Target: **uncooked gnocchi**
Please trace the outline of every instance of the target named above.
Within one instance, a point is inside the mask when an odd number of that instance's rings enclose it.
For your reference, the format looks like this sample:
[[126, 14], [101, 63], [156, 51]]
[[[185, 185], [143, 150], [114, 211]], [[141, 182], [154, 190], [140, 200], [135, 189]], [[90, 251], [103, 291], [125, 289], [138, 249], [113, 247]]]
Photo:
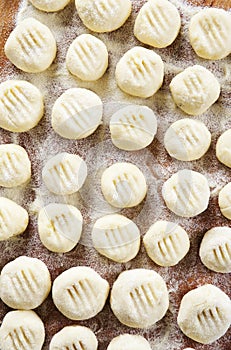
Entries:
[[203, 58], [208, 59], [214, 60], [221, 59], [229, 55], [231, 51], [231, 13], [222, 9], [214, 8], [208, 8], [204, 9], [192, 17], [189, 26], [189, 35], [191, 44], [193, 48], [197, 55]]
[[33, 6], [42, 11], [49, 12], [55, 12], [64, 9], [64, 7], [71, 1], [69, 0], [48, 0], [50, 1], [44, 0], [29, 0], [32, 4]]
[[56, 101], [53, 107], [52, 112], [52, 117], [51, 121], [53, 129], [61, 136], [68, 139], [81, 139], [86, 137], [92, 134], [98, 127], [101, 124], [103, 111], [103, 105], [101, 100], [96, 94], [89, 90], [81, 88], [71, 88], [62, 94]]
[[5, 44], [5, 53], [8, 59], [18, 68], [25, 72], [32, 73], [38, 73], [46, 70], [52, 63], [55, 58], [56, 54], [56, 41], [52, 33], [48, 27], [37, 20], [33, 18], [28, 18], [20, 22], [17, 26], [11, 33]]
[[78, 191], [83, 185], [87, 176], [87, 166], [85, 162], [82, 158], [77, 155], [64, 152], [60, 153], [48, 160], [44, 167], [42, 172], [42, 176], [43, 180], [47, 187], [50, 191], [56, 194], [63, 195], [67, 195], [72, 194]]
[[136, 256], [139, 250], [140, 244], [140, 232], [138, 228], [134, 222], [124, 216], [117, 214], [113, 214], [102, 217], [96, 221], [93, 227], [92, 233], [92, 237], [93, 245], [98, 252], [103, 255], [114, 261], [122, 263], [123, 262], [127, 262], [132, 259]]
[[6, 130], [13, 132], [24, 132], [29, 130], [36, 126], [42, 117], [44, 112], [44, 108], [43, 97], [39, 89], [32, 84], [26, 81], [22, 80], [9, 80], [0, 84], [0, 127]]
[[65, 253], [73, 249], [79, 241], [81, 235], [83, 218], [79, 210], [75, 207], [71, 205], [64, 204], [58, 203], [51, 203], [43, 208], [39, 211], [38, 220], [38, 230], [41, 241], [46, 248], [53, 252]]
[[82, 34], [75, 39], [70, 46], [67, 53], [66, 59], [66, 63], [67, 67], [71, 74], [76, 76], [80, 79], [84, 81], [95, 81], [103, 76], [108, 66], [108, 53], [106, 45], [99, 39], [92, 35], [88, 34]]
[[152, 97], [150, 96], [154, 95], [161, 86], [163, 82], [164, 74], [164, 65], [162, 60], [160, 56], [153, 51], [139, 46], [135, 46], [124, 54], [117, 64], [115, 74], [117, 83], [120, 89], [126, 93], [135, 96], [145, 98]]
[[22, 309], [27, 310], [37, 308], [47, 297], [51, 288], [51, 280], [49, 271], [44, 263], [40, 259], [24, 256], [20, 256], [3, 267], [0, 277], [0, 297], [5, 304], [14, 309]]
[[112, 340], [107, 348], [107, 350], [151, 350], [151, 348], [149, 342], [143, 337], [139, 335], [123, 334], [119, 336], [118, 336], [113, 339]]
[[8, 312], [3, 319], [0, 329], [1, 350], [19, 350], [23, 349], [30, 350], [41, 350], [45, 339], [45, 329], [44, 325], [42, 321], [34, 311], [17, 310]]
[[201, 243], [200, 248], [199, 254], [202, 262], [207, 268], [213, 271], [223, 273], [227, 273], [231, 272], [231, 227], [214, 227], [205, 233]]
[[209, 344], [215, 341], [225, 334], [229, 327], [231, 322], [231, 301], [227, 295], [222, 290], [215, 286], [210, 284], [207, 284], [190, 291], [186, 294], [184, 296], [181, 302], [177, 320], [179, 327], [186, 336], [202, 344]]
[[22, 207], [15, 202], [11, 200], [4, 197], [0, 197], [0, 241], [5, 240], [22, 233], [26, 230], [29, 221], [29, 217], [27, 211]]
[[85, 320], [93, 317], [103, 309], [109, 292], [109, 283], [96, 272], [92, 268], [83, 266], [77, 266], [69, 269], [65, 271], [56, 278], [53, 284], [52, 292], [52, 296], [54, 303], [59, 311], [68, 318], [74, 320]]
[[201, 213], [207, 209], [210, 195], [210, 191], [209, 187], [208, 182], [205, 176], [197, 172], [188, 169], [184, 169], [172, 175], [164, 184], [162, 190], [162, 194], [165, 202], [168, 208], [178, 216], [187, 217], [193, 217]]
[[227, 167], [231, 168], [231, 129], [229, 129], [222, 133], [222, 134], [219, 138], [216, 145], [216, 156], [220, 162], [227, 166]]
[[199, 115], [205, 112], [211, 105], [215, 103], [218, 98], [220, 94], [220, 85], [218, 81], [214, 75], [207, 69], [202, 66], [198, 65], [194, 65], [185, 69], [184, 71], [176, 75], [172, 80], [170, 84], [170, 90], [172, 94], [174, 101], [178, 107], [182, 109], [186, 113], [190, 115]]
[[211, 134], [205, 125], [205, 124], [200, 121], [187, 118], [178, 120], [170, 125], [165, 134], [164, 140], [164, 144], [167, 151], [170, 155], [172, 157], [182, 161], [191, 161], [196, 160], [202, 157], [207, 151], [210, 146], [211, 142]]
[[226, 185], [225, 185], [219, 193], [218, 201], [221, 212], [225, 217], [231, 220], [231, 182], [230, 182]]
[[120, 149], [130, 151], [139, 150], [144, 148], [150, 144], [153, 140], [157, 130], [157, 120], [155, 115], [153, 111], [149, 108], [145, 106], [135, 105], [129, 105], [119, 110], [112, 115], [110, 122], [110, 129], [112, 141], [114, 145]]
[[107, 202], [111, 205], [118, 208], [122, 208], [133, 207], [141, 203], [145, 196], [147, 191], [147, 186], [145, 178], [143, 174], [138, 167], [130, 163], [124, 163], [116, 163], [106, 169], [103, 173], [101, 179], [101, 189], [104, 196]]
[[121, 27], [126, 21], [130, 15], [132, 6], [131, 0], [75, 0], [77, 11], [79, 16], [86, 27], [95, 32], [103, 33], [104, 32], [110, 32], [115, 30]]
[[94, 333], [88, 328], [83, 326], [66, 326], [53, 336], [49, 346], [49, 350], [60, 350], [64, 349], [69, 350], [73, 349], [74, 350], [97, 350], [98, 346], [98, 342], [96, 337]]
[[180, 226], [172, 222], [164, 221], [158, 221], [151, 226], [145, 235], [143, 239], [144, 245], [148, 255], [155, 263], [161, 266], [173, 266], [177, 264], [181, 260], [182, 260], [189, 250], [190, 246], [189, 238], [187, 232]]
[[0, 177], [0, 186], [10, 188], [22, 185], [23, 184], [30, 180], [31, 176], [31, 163], [29, 159], [28, 155], [25, 149], [19, 145], [13, 144], [2, 144], [0, 147], [0, 170], [1, 168]]
[[159, 48], [163, 48], [169, 46], [176, 38], [178, 34], [180, 29], [181, 23], [180, 15], [176, 7], [170, 2], [166, 0], [150, 0], [144, 4], [139, 13], [135, 21], [134, 34], [138, 40], [148, 45]]
[[111, 306], [113, 312], [120, 322], [130, 327], [137, 328], [146, 328], [151, 326], [164, 317], [169, 305], [169, 300], [167, 288], [165, 282], [161, 276], [153, 270], [143, 269], [135, 269], [122, 272], [114, 283], [111, 292], [111, 296], [110, 300]]

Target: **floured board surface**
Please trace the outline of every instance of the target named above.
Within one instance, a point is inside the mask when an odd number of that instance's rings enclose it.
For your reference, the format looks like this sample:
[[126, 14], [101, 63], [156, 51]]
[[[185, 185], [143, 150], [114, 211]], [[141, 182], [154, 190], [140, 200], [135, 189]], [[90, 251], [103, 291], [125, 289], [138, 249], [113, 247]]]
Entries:
[[[149, 268], [159, 272], [166, 282], [170, 293], [170, 307], [165, 317], [154, 326], [145, 330], [137, 330], [121, 325], [111, 311], [108, 300], [102, 312], [90, 320], [81, 322], [73, 322], [61, 315], [55, 307], [50, 296], [36, 311], [45, 323], [46, 331], [46, 339], [43, 349], [47, 350], [52, 336], [64, 326], [74, 324], [89, 326], [95, 333], [99, 341], [99, 350], [105, 350], [112, 338], [122, 333], [140, 334], [150, 341], [152, 349], [174, 350], [192, 347], [198, 350], [230, 350], [231, 328], [222, 339], [211, 345], [203, 345], [193, 342], [182, 334], [177, 325], [176, 321], [181, 299], [186, 292], [200, 285], [211, 283], [219, 287], [231, 297], [231, 280], [229, 274], [219, 274], [206, 269], [201, 263], [198, 253], [201, 240], [206, 231], [215, 226], [230, 226], [230, 221], [223, 217], [218, 206], [218, 192], [230, 179], [230, 170], [218, 162], [215, 156], [215, 147], [217, 139], [223, 131], [231, 127], [231, 89], [230, 85], [231, 69], [230, 57], [219, 61], [207, 61], [197, 57], [189, 44], [188, 35], [188, 25], [190, 17], [200, 9], [179, 0], [172, 0], [179, 10], [182, 18], [182, 27], [179, 36], [171, 46], [165, 49], [155, 49], [165, 63], [165, 79], [162, 87], [157, 94], [148, 99], [133, 98], [123, 93], [117, 88], [114, 76], [115, 66], [119, 59], [128, 49], [139, 44], [133, 35], [134, 20], [145, 0], [133, 0], [133, 8], [132, 15], [122, 28], [109, 34], [93, 34], [106, 44], [110, 54], [109, 68], [103, 78], [97, 82], [85, 83], [71, 76], [66, 70], [65, 59], [67, 48], [77, 35], [89, 32], [82, 24], [77, 14], [73, 0], [62, 12], [51, 14], [43, 13], [35, 9], [25, 1], [12, 1], [2, 0], [0, 4], [1, 20], [0, 54], [1, 82], [9, 78], [25, 79], [34, 84], [43, 92], [47, 111], [38, 126], [26, 133], [16, 134], [1, 130], [1, 143], [13, 142], [25, 147], [29, 154], [32, 164], [32, 180], [29, 185], [15, 189], [0, 189], [0, 194], [14, 200], [26, 208], [30, 215], [30, 224], [24, 234], [6, 242], [0, 242], [0, 269], [8, 262], [21, 255], [40, 258], [49, 268], [53, 279], [63, 271], [73, 266], [82, 265], [91, 266], [112, 284], [121, 271], [137, 268]], [[100, 177], [104, 169], [117, 161], [129, 161], [137, 165], [145, 174], [149, 188], [147, 198], [138, 207], [121, 211], [125, 215], [134, 220], [144, 235], [150, 225], [159, 219], [170, 220], [180, 224], [189, 233], [191, 244], [190, 252], [177, 266], [168, 268], [159, 267], [149, 259], [142, 244], [138, 256], [127, 264], [117, 264], [99, 255], [92, 247], [90, 236], [92, 225], [96, 218], [112, 212], [103, 199], [100, 189]], [[212, 134], [212, 144], [207, 154], [201, 159], [187, 164], [170, 158], [162, 145], [164, 133], [171, 123], [186, 116], [174, 104], [170, 95], [169, 84], [173, 77], [185, 68], [196, 63], [204, 66], [212, 71], [220, 81], [222, 88], [221, 95], [217, 103], [201, 116], [194, 118], [204, 122]], [[19, 21], [30, 16], [34, 17], [50, 27], [57, 41], [58, 47], [58, 54], [54, 63], [46, 72], [38, 74], [28, 74], [20, 72], [3, 56], [3, 45], [14, 25], [14, 20]], [[62, 139], [52, 130], [50, 120], [52, 107], [55, 101], [66, 89], [77, 86], [91, 89], [99, 95], [104, 103], [104, 116], [103, 123], [92, 136], [79, 141], [73, 141]], [[76, 205], [81, 211], [84, 217], [84, 230], [81, 241], [74, 250], [65, 254], [50, 253], [40, 242], [37, 230], [37, 211], [44, 205], [54, 201]], [[108, 123], [112, 113], [128, 103], [144, 104], [153, 109], [158, 118], [158, 131], [154, 141], [147, 149], [130, 153], [116, 149], [111, 142]], [[211, 191], [209, 207], [203, 214], [191, 219], [184, 219], [171, 214], [164, 204], [161, 194], [162, 185], [174, 172], [184, 168], [192, 169], [203, 173], [208, 179]], [[73, 152], [83, 157], [89, 166], [88, 181], [79, 194], [66, 197], [53, 196], [45, 187], [41, 178], [41, 170], [47, 159], [61, 151]], [[200, 1], [194, 0], [193, 4], [229, 8], [229, 1]], [[0, 300], [0, 322], [9, 309]]]

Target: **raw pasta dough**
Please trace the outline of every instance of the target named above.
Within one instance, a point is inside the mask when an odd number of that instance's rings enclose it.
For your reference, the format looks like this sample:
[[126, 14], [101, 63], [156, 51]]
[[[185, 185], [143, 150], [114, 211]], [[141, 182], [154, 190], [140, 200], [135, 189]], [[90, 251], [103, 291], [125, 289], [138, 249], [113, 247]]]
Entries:
[[96, 221], [93, 227], [92, 233], [92, 237], [93, 245], [98, 252], [112, 260], [120, 263], [127, 262], [132, 259], [136, 256], [139, 250], [140, 244], [140, 232], [138, 228], [135, 223], [124, 216], [117, 214], [103, 216]]
[[225, 185], [219, 193], [218, 201], [221, 212], [225, 217], [231, 220], [231, 182], [230, 182], [226, 185]]
[[115, 74], [117, 83], [120, 89], [126, 93], [135, 96], [145, 98], [151, 97], [161, 86], [163, 82], [164, 74], [164, 65], [162, 60], [160, 56], [153, 51], [139, 46], [135, 46], [124, 54], [117, 64]]
[[51, 12], [55, 12], [63, 9], [70, 1], [71, 0], [29, 0], [36, 8], [42, 11]]
[[139, 335], [121, 334], [123, 335], [118, 336], [113, 339], [112, 340], [107, 348], [107, 350], [151, 350], [151, 348], [147, 340], [143, 337]]
[[82, 34], [75, 39], [70, 46], [67, 53], [66, 60], [67, 67], [71, 74], [75, 75], [80, 79], [84, 81], [95, 81], [103, 76], [108, 66], [108, 53], [106, 45], [100, 40], [94, 36], [89, 34]]
[[205, 112], [218, 98], [220, 94], [220, 85], [218, 81], [214, 75], [208, 70], [202, 66], [198, 65], [194, 65], [185, 69], [184, 71], [175, 76], [172, 80], [170, 84], [170, 90], [172, 94], [174, 101], [178, 107], [182, 109], [186, 113], [190, 115], [199, 115]]
[[53, 61], [56, 56], [56, 41], [52, 33], [48, 27], [37, 20], [33, 18], [27, 18], [18, 24], [17, 26], [11, 33], [5, 44], [5, 53], [8, 59], [18, 68], [25, 72], [32, 73], [38, 73], [44, 71], [51, 65]]
[[216, 145], [216, 155], [219, 161], [228, 167], [231, 168], [231, 129], [229, 129], [225, 131], [219, 138]]
[[42, 117], [44, 112], [44, 108], [43, 97], [39, 89], [32, 84], [26, 81], [22, 80], [9, 80], [0, 84], [0, 127], [6, 130], [13, 132], [24, 132], [29, 130], [36, 126], [39, 122]]
[[129, 105], [119, 110], [112, 115], [110, 122], [110, 129], [112, 141], [114, 145], [120, 149], [130, 151], [139, 150], [144, 148], [150, 144], [153, 140], [157, 130], [157, 120], [155, 115], [153, 111], [149, 108], [145, 106], [135, 105]]
[[231, 322], [231, 301], [227, 295], [222, 290], [215, 286], [210, 284], [208, 284], [197, 288], [185, 294], [181, 302], [177, 320], [179, 326], [183, 333], [190, 338], [202, 344], [209, 344], [215, 341], [225, 334], [229, 327]]
[[47, 297], [51, 288], [51, 280], [49, 271], [44, 263], [40, 260], [36, 258], [32, 258], [25, 256], [20, 256], [3, 267], [0, 277], [0, 296], [3, 302], [12, 308], [28, 310], [38, 307]]
[[178, 34], [180, 29], [181, 23], [180, 15], [176, 7], [170, 2], [166, 0], [150, 0], [144, 4], [139, 13], [135, 21], [134, 34], [138, 40], [153, 47], [162, 48], [169, 46], [176, 38]]

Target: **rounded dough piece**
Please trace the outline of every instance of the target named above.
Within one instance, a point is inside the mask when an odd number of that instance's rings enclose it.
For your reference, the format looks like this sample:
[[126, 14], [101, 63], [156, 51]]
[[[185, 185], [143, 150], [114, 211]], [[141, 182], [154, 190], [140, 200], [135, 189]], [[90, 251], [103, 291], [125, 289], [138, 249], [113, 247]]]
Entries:
[[191, 44], [194, 50], [198, 56], [207, 59], [216, 60], [221, 59], [229, 55], [231, 51], [231, 14], [227, 11], [222, 10], [224, 9], [212, 8], [204, 9], [192, 17], [189, 26], [189, 35]]
[[85, 138], [93, 133], [98, 127], [102, 123], [103, 105], [101, 99], [93, 92], [89, 90], [81, 88], [70, 88], [58, 98], [55, 103], [52, 110], [52, 121], [51, 119], [52, 126], [56, 133], [65, 138], [70, 139], [80, 139]]
[[216, 145], [216, 156], [220, 162], [227, 166], [227, 167], [231, 168], [231, 129], [229, 129], [222, 133], [222, 134], [219, 138]]
[[82, 158], [77, 155], [64, 152], [60, 153], [48, 160], [43, 169], [42, 173], [42, 177], [44, 182], [49, 190], [53, 193], [60, 195], [67, 195], [72, 194], [78, 191], [83, 185], [87, 176], [87, 166], [85, 162]]
[[222, 188], [222, 189], [219, 193], [218, 201], [221, 212], [225, 217], [231, 220], [231, 195], [230, 197], [231, 189], [231, 182], [230, 182]]
[[34, 311], [17, 310], [8, 312], [3, 319], [0, 329], [1, 350], [17, 350], [21, 349], [34, 350], [41, 350], [45, 339], [45, 330], [44, 325], [42, 321]]
[[80, 79], [84, 81], [95, 81], [101, 78], [104, 74], [108, 66], [108, 53], [106, 45], [99, 39], [92, 35], [88, 34], [82, 34], [75, 39], [70, 46], [67, 53], [66, 59], [66, 63], [67, 67], [71, 74], [75, 75]]
[[130, 327], [137, 328], [146, 328], [153, 325], [158, 321], [164, 317], [169, 305], [169, 298], [167, 288], [165, 282], [161, 276], [153, 270], [143, 269], [136, 269], [122, 272], [114, 283], [111, 292], [111, 300], [110, 298], [111, 307], [113, 312], [120, 322]]
[[188, 235], [186, 231], [180, 226], [172, 222], [164, 221], [158, 221], [151, 226], [145, 235], [143, 239], [144, 245], [148, 255], [155, 263], [161, 266], [172, 266], [176, 265], [179, 261], [183, 259], [188, 252], [190, 247], [190, 243]]
[[51, 279], [49, 271], [45, 264], [40, 259], [24, 256], [20, 256], [3, 267], [0, 277], [0, 296], [3, 302], [13, 309], [22, 309], [26, 310], [33, 309], [42, 304], [49, 294], [51, 287]]
[[48, 27], [37, 20], [33, 18], [27, 18], [18, 24], [16, 28], [12, 32], [6, 42], [5, 47], [5, 53], [8, 59], [18, 68], [25, 72], [32, 73], [38, 73], [46, 70], [52, 63], [56, 56], [56, 51], [57, 51], [55, 38], [52, 33]]
[[185, 118], [172, 123], [165, 133], [164, 142], [165, 147], [170, 156], [177, 159], [183, 161], [191, 161], [199, 159], [206, 153], [210, 146], [211, 142], [211, 134], [205, 125], [201, 121]]
[[111, 340], [110, 344], [107, 348], [107, 350], [151, 350], [151, 348], [149, 342], [143, 337], [139, 335], [121, 334], [123, 335], [118, 336]]
[[90, 350], [97, 350], [98, 346], [98, 342], [96, 337], [94, 333], [88, 328], [83, 326], [66, 326], [60, 331], [54, 335], [51, 341], [49, 346], [49, 350], [75, 349]]
[[38, 220], [38, 230], [41, 241], [46, 248], [52, 252], [65, 253], [73, 249], [79, 241], [81, 236], [83, 219], [80, 211], [75, 207], [71, 205], [56, 203], [51, 203], [39, 211]]
[[215, 341], [225, 334], [230, 325], [231, 319], [231, 301], [227, 295], [222, 290], [215, 286], [210, 284], [207, 284], [190, 291], [186, 294], [184, 296], [181, 302], [177, 320], [179, 326], [182, 332], [188, 337], [202, 344], [209, 344]]
[[77, 11], [80, 18], [86, 27], [91, 30], [95, 32], [101, 33], [114, 31], [122, 26], [126, 21], [131, 14], [132, 4], [130, 0], [75, 0]]
[[52, 293], [53, 301], [57, 308], [63, 315], [72, 320], [84, 320], [89, 319], [95, 316], [103, 309], [109, 292], [109, 283], [104, 279], [95, 271], [91, 268], [84, 266], [77, 266], [69, 269], [65, 271], [56, 278], [53, 284]]
[[134, 34], [139, 41], [148, 45], [159, 48], [163, 48], [168, 46], [173, 43], [177, 36], [179, 32], [181, 24], [181, 20], [180, 15], [176, 7], [170, 2], [166, 0], [150, 0], [144, 4], [139, 13], [135, 21]]
[[0, 241], [6, 240], [12, 237], [20, 234], [23, 233], [26, 229], [29, 221], [29, 217], [27, 211], [22, 207], [15, 202], [11, 200], [4, 197], [0, 197], [0, 222], [1, 226], [0, 231]]
[[145, 106], [135, 105], [129, 105], [119, 110], [112, 115], [110, 122], [110, 129], [112, 141], [117, 148], [129, 151], [141, 150], [147, 146], [152, 142], [157, 131], [157, 120], [155, 115], [153, 111], [149, 108]]
[[214, 227], [205, 233], [201, 243], [200, 248], [199, 254], [202, 262], [207, 268], [213, 271], [223, 273], [231, 273], [231, 227]]
[[111, 205], [118, 208], [126, 208], [133, 207], [141, 203], [145, 196], [147, 192], [147, 186], [145, 178], [143, 174], [138, 167], [130, 163], [124, 163], [116, 163], [106, 169], [103, 173], [101, 179], [101, 189], [104, 196], [107, 202]]
[[44, 0], [29, 0], [32, 4], [33, 6], [42, 11], [49, 12], [55, 12], [64, 9], [64, 7], [71, 1], [69, 0], [48, 0], [50, 1]]
[[122, 263], [127, 262], [134, 258], [137, 254], [139, 250], [140, 246], [140, 233], [139, 229], [133, 221], [129, 219], [124, 216], [117, 214], [113, 214], [102, 217], [96, 221], [93, 227], [92, 234], [92, 239], [94, 248], [101, 254], [105, 256], [114, 261]]
[[146, 98], [150, 97], [157, 92], [157, 91], [161, 86], [163, 82], [164, 74], [164, 65], [162, 60], [160, 56], [153, 51], [142, 47], [136, 46], [125, 53], [124, 55], [117, 64], [115, 74], [117, 83], [120, 89], [126, 93], [136, 97]]
[[13, 132], [23, 132], [27, 131], [31, 129], [37, 125], [41, 119], [44, 113], [44, 106], [43, 97], [40, 91], [37, 87], [30, 83], [26, 81], [22, 80], [9, 80], [0, 84], [0, 127], [6, 130]]
[[0, 170], [1, 168], [0, 177], [0, 186], [10, 188], [19, 186], [25, 183], [30, 180], [31, 176], [31, 163], [29, 159], [28, 155], [25, 149], [19, 145], [13, 144], [2, 144], [0, 147]]
[[201, 213], [207, 209], [209, 201], [210, 193], [208, 182], [205, 176], [197, 172], [188, 169], [184, 169], [179, 171], [171, 176], [164, 184], [162, 190], [162, 194], [165, 202], [168, 208], [178, 216], [187, 217], [193, 217]]
[[182, 109], [186, 113], [190, 115], [199, 115], [203, 113], [215, 103], [218, 98], [220, 94], [220, 85], [218, 81], [214, 75], [210, 71], [203, 67], [199, 65], [195, 65], [185, 69], [184, 71], [176, 75], [172, 80], [170, 84], [170, 90], [172, 94], [174, 101], [178, 107]]

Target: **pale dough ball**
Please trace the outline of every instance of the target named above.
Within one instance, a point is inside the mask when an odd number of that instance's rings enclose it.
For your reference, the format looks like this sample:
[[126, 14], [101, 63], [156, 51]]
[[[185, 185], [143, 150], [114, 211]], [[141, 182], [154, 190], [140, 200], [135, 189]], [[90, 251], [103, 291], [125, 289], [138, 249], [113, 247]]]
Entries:
[[180, 226], [172, 222], [164, 221], [158, 221], [151, 226], [145, 235], [143, 239], [144, 245], [148, 255], [155, 263], [161, 266], [172, 266], [176, 265], [179, 261], [183, 259], [188, 252], [190, 247], [190, 243], [188, 235], [186, 231]]
[[130, 163], [123, 162], [125, 163], [116, 163], [106, 169], [103, 173], [101, 179], [101, 189], [104, 196], [107, 202], [111, 205], [118, 208], [126, 208], [133, 207], [141, 203], [145, 196], [147, 192], [147, 186], [145, 178], [143, 174], [138, 167]]
[[49, 294], [51, 287], [51, 280], [49, 271], [44, 263], [40, 259], [24, 256], [20, 256], [3, 267], [0, 277], [0, 296], [3, 302], [12, 308], [29, 310], [37, 307], [42, 304]]
[[151, 348], [148, 341], [143, 337], [139, 335], [121, 334], [123, 335], [118, 336], [113, 339], [112, 340], [107, 348], [107, 350], [151, 350]]
[[30, 350], [41, 350], [45, 339], [45, 330], [44, 325], [42, 321], [34, 311], [16, 310], [18, 311], [9, 311], [3, 319], [0, 329], [1, 350], [19, 350], [23, 349]]
[[112, 115], [110, 122], [110, 129], [112, 141], [115, 146], [121, 149], [129, 151], [139, 150], [144, 148], [152, 142], [157, 131], [157, 120], [155, 115], [153, 111], [149, 108], [145, 106], [137, 105], [129, 105], [119, 110]]
[[112, 288], [110, 301], [112, 310], [113, 312], [120, 322], [130, 327], [137, 328], [146, 328], [151, 326], [164, 317], [169, 305], [169, 300], [167, 288], [165, 282], [161, 276], [153, 270], [143, 269], [135, 269], [122, 272], [114, 283]]
[[231, 182], [230, 182], [222, 188], [222, 189], [219, 193], [218, 201], [221, 212], [225, 217], [231, 220], [231, 195], [230, 197], [231, 189]]
[[102, 217], [96, 221], [93, 227], [92, 233], [92, 237], [93, 245], [98, 252], [103, 255], [114, 261], [122, 263], [123, 262], [127, 262], [132, 259], [136, 256], [139, 250], [140, 246], [140, 232], [138, 228], [134, 222], [124, 216], [117, 214], [113, 214]]
[[126, 21], [131, 14], [132, 4], [130, 0], [75, 0], [77, 11], [80, 18], [83, 22], [86, 27], [95, 32], [103, 33], [104, 32], [110, 32], [115, 30], [121, 27]]
[[95, 271], [91, 268], [83, 266], [77, 266], [69, 269], [65, 271], [56, 278], [53, 284], [52, 295], [54, 303], [59, 311], [68, 318], [74, 320], [85, 320], [93, 317], [99, 313], [103, 309], [109, 292], [109, 283], [104, 279]]
[[70, 46], [67, 53], [66, 59], [66, 63], [67, 67], [71, 74], [75, 75], [80, 79], [84, 81], [95, 81], [103, 76], [108, 66], [108, 53], [106, 45], [99, 39], [89, 34], [82, 34], [75, 39]]
[[153, 51], [142, 47], [136, 46], [125, 53], [123, 57], [119, 61], [117, 64], [115, 74], [117, 83], [120, 89], [126, 93], [135, 96], [145, 98], [151, 97], [161, 86], [163, 82], [164, 74], [164, 64], [160, 56]]
[[206, 232], [201, 243], [200, 248], [199, 254], [202, 262], [207, 268], [213, 271], [223, 273], [231, 273], [231, 227], [215, 227]]
[[227, 11], [222, 10], [224, 9], [212, 8], [204, 9], [192, 17], [189, 26], [189, 35], [191, 44], [193, 48], [197, 55], [203, 58], [208, 59], [214, 60], [221, 59], [229, 55], [231, 51], [231, 14]]
[[231, 168], [231, 129], [229, 129], [225, 131], [219, 138], [216, 145], [216, 156], [220, 162], [227, 166], [227, 167]]
[[222, 290], [215, 286], [210, 284], [207, 284], [190, 291], [186, 294], [184, 296], [181, 302], [177, 320], [179, 326], [182, 332], [188, 337], [202, 344], [209, 344], [215, 341], [225, 334], [230, 325], [231, 319], [231, 301], [227, 295]]
[[220, 94], [220, 85], [218, 81], [214, 75], [207, 69], [202, 66], [198, 65], [194, 65], [185, 69], [184, 71], [176, 75], [172, 80], [170, 84], [170, 90], [172, 94], [174, 101], [178, 107], [182, 109], [186, 113], [190, 115], [199, 115], [203, 113], [216, 102]]
[[6, 42], [5, 47], [5, 53], [8, 59], [18, 68], [25, 72], [32, 73], [38, 73], [46, 70], [52, 63], [56, 56], [56, 41], [52, 33], [48, 27], [37, 20], [33, 18], [27, 18], [18, 24], [17, 26], [10, 35]]
[[206, 177], [198, 172], [197, 172], [191, 170], [185, 169], [179, 171], [171, 176], [164, 184], [162, 190], [162, 194], [165, 202], [168, 208], [178, 216], [187, 217], [193, 217], [201, 213], [207, 209], [210, 195], [210, 191], [208, 183]]
[[26, 230], [29, 221], [29, 217], [27, 211], [22, 207], [15, 202], [11, 200], [4, 197], [0, 197], [0, 241], [6, 240], [14, 236], [18, 235], [22, 233]]
[[200, 121], [187, 118], [172, 123], [165, 133], [164, 142], [165, 147], [170, 156], [179, 160], [184, 161], [191, 161], [196, 160], [200, 158], [206, 153], [210, 146], [211, 142], [211, 134], [205, 125], [205, 124]]
[[64, 9], [64, 7], [71, 1], [69, 0], [29, 0], [32, 4], [33, 6], [42, 11], [49, 12], [55, 12]]
[[94, 333], [88, 328], [83, 326], [66, 326], [60, 331], [54, 335], [51, 341], [49, 346], [49, 350], [61, 350], [65, 349], [82, 350], [97, 350], [98, 346], [98, 342], [96, 337]]
[[80, 139], [85, 138], [93, 133], [98, 127], [102, 121], [103, 109], [103, 105], [101, 100], [98, 95], [91, 91], [86, 89], [80, 88], [71, 88], [62, 94], [56, 101], [53, 107], [52, 112], [52, 117], [51, 121], [53, 129], [61, 136], [68, 139]]
[[40, 91], [37, 87], [30, 83], [26, 81], [20, 80], [9, 80], [0, 84], [0, 127], [6, 130], [13, 132], [23, 132], [27, 131], [31, 129], [37, 125], [41, 119], [44, 113], [44, 106], [43, 97]]
[[82, 158], [77, 155], [64, 152], [60, 153], [48, 160], [43, 169], [42, 173], [42, 177], [44, 182], [49, 190], [55, 194], [64, 195], [72, 194], [78, 191], [83, 185], [87, 176], [87, 166], [85, 162]]
[[181, 24], [181, 20], [180, 15], [176, 7], [170, 2], [166, 0], [150, 0], [144, 4], [139, 13], [135, 21], [134, 34], [138, 40], [148, 45], [159, 48], [163, 48], [169, 46], [176, 38], [179, 32]]
[[75, 207], [71, 205], [56, 203], [51, 203], [39, 211], [38, 220], [38, 230], [41, 241], [46, 248], [53, 252], [64, 253], [69, 251], [73, 249], [79, 241], [81, 235], [82, 229], [82, 225], [83, 219], [80, 211]]
[[0, 147], [0, 186], [10, 188], [14, 187], [19, 186], [29, 181], [31, 177], [31, 163], [29, 159], [28, 155], [25, 149], [19, 145], [13, 144], [2, 144]]

